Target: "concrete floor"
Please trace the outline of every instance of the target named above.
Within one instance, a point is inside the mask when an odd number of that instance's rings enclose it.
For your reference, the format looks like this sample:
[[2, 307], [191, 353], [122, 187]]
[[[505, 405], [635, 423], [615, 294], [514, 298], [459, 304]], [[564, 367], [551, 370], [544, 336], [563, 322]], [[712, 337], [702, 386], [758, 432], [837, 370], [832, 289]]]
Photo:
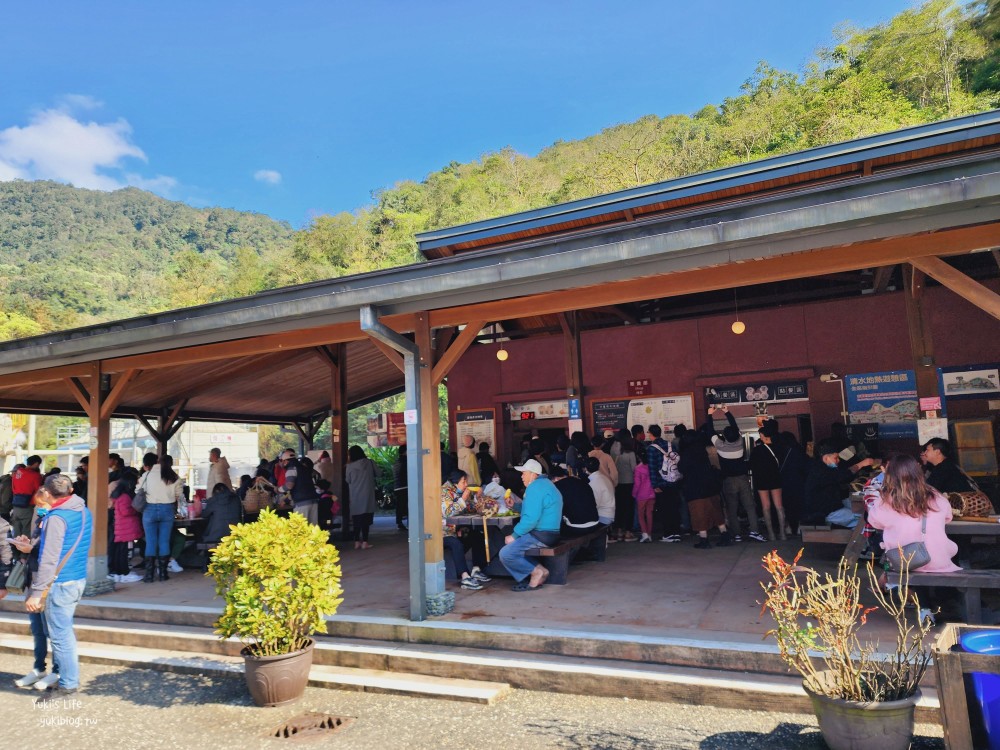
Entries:
[[[774, 543], [743, 542], [728, 548], [694, 549], [692, 538], [677, 544], [618, 543], [609, 546], [606, 563], [590, 562], [571, 566], [567, 586], [548, 585], [538, 592], [516, 593], [510, 590], [511, 579], [497, 578], [479, 592], [467, 591], [450, 582], [447, 588], [456, 592], [455, 611], [436, 620], [475, 624], [488, 629], [491, 625], [558, 628], [570, 630], [759, 643], [773, 623], [760, 609], [763, 554], [773, 548], [792, 558], [802, 545], [798, 539]], [[343, 574], [344, 601], [338, 615], [408, 618], [407, 535], [396, 530], [393, 518], [377, 518], [369, 550], [353, 550], [353, 544], [339, 544]], [[189, 569], [164, 583], [123, 585], [113, 593], [85, 601], [91, 604], [112, 601], [159, 606], [222, 608], [214, 593], [212, 581], [199, 570]], [[842, 549], [829, 545], [808, 545], [801, 563], [833, 571]], [[886, 645], [895, 628], [878, 611], [871, 616], [866, 631]]]

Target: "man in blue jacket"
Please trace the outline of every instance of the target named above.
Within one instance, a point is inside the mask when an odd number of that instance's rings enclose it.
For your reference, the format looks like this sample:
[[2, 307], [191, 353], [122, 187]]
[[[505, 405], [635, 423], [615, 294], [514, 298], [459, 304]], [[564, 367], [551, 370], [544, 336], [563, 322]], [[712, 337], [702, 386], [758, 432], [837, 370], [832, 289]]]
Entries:
[[35, 496], [41, 531], [38, 571], [33, 574], [30, 593], [25, 605], [28, 612], [43, 612], [53, 654], [53, 661], [59, 665], [59, 683], [49, 687], [50, 691], [62, 694], [76, 693], [79, 687], [79, 664], [76, 640], [73, 628], [73, 618], [77, 605], [82, 597], [86, 582], [88, 553], [91, 539], [91, 516], [82, 499], [74, 494], [72, 480], [67, 476], [59, 474], [47, 477], [42, 488]]
[[562, 496], [556, 487], [544, 474], [540, 463], [534, 459], [529, 459], [521, 466], [514, 467], [521, 472], [522, 481], [526, 488], [522, 503], [520, 521], [505, 540], [506, 544], [500, 551], [501, 561], [517, 582], [513, 587], [514, 592], [533, 591], [541, 588], [549, 574], [546, 568], [527, 559], [525, 553], [530, 550], [550, 546], [558, 541], [562, 514]]

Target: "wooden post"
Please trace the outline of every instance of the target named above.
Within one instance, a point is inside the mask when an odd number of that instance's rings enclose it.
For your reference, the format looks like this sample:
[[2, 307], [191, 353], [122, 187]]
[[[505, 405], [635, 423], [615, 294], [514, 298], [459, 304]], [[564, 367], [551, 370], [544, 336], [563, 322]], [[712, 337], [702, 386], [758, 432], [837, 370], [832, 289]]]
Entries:
[[86, 595], [90, 596], [114, 590], [113, 583], [107, 579], [108, 570], [109, 500], [108, 484], [110, 443], [110, 414], [113, 409], [113, 403], [107, 410], [104, 403], [110, 389], [102, 388], [102, 377], [101, 362], [92, 363], [87, 392], [87, 402], [85, 408], [90, 421], [90, 447], [88, 467], [88, 505], [93, 521], [93, 531], [88, 557]]
[[571, 398], [582, 398], [582, 366], [580, 346], [580, 333], [576, 311], [571, 311], [566, 313], [559, 313], [559, 321], [563, 331], [565, 352], [566, 384], [567, 395]]
[[[440, 424], [437, 389], [433, 381], [433, 356], [431, 330], [428, 313], [418, 313], [416, 322], [415, 341], [419, 349], [419, 368], [420, 412], [418, 416], [424, 453], [422, 457], [423, 473], [422, 493], [416, 488], [410, 488], [409, 503], [422, 502], [424, 513], [425, 555], [425, 570], [437, 572], [425, 576], [428, 595], [440, 593], [444, 590], [444, 569], [440, 496], [441, 488]], [[408, 460], [418, 460], [418, 456], [408, 456]]]
[[[904, 293], [907, 322], [916, 381], [917, 393], [918, 398], [940, 397], [938, 376], [934, 360], [933, 342], [926, 303], [926, 298], [923, 293], [925, 278], [922, 272], [910, 265], [903, 265]], [[921, 416], [927, 416], [921, 411]]]
[[350, 510], [344, 480], [344, 472], [347, 461], [348, 437], [347, 381], [346, 344], [337, 344], [331, 354], [331, 446], [330, 454], [334, 469], [334, 482], [330, 491], [340, 499], [342, 512], [342, 539], [347, 542], [351, 537], [351, 523]]

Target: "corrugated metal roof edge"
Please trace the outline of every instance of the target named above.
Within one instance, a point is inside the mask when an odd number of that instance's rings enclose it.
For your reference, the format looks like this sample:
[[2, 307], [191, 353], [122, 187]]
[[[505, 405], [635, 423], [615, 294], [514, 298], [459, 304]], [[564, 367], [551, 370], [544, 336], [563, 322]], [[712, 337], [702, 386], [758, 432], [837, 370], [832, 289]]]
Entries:
[[[1000, 133], [1000, 109], [918, 126], [733, 166], [621, 191], [495, 218], [416, 234], [420, 252], [516, 231], [523, 231], [559, 222], [637, 207], [662, 201], [667, 194], [674, 199], [712, 190], [725, 189], [764, 179], [771, 179], [802, 171], [802, 165], [810, 164], [810, 169], [824, 169], [856, 161], [861, 153], [868, 152], [867, 158], [875, 158], [934, 145]], [[987, 132], [973, 134], [974, 129]]]

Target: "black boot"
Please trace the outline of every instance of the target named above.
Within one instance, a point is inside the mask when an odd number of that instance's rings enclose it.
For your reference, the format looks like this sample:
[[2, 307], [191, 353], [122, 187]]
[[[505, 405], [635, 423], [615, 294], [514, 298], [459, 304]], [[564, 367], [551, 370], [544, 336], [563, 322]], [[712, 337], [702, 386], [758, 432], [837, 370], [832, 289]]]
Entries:
[[157, 558], [157, 576], [159, 581], [165, 581], [169, 580], [168, 570], [169, 556], [165, 557], [161, 557]]
[[156, 558], [147, 555], [144, 559], [145, 573], [143, 578], [143, 582], [154, 582]]

